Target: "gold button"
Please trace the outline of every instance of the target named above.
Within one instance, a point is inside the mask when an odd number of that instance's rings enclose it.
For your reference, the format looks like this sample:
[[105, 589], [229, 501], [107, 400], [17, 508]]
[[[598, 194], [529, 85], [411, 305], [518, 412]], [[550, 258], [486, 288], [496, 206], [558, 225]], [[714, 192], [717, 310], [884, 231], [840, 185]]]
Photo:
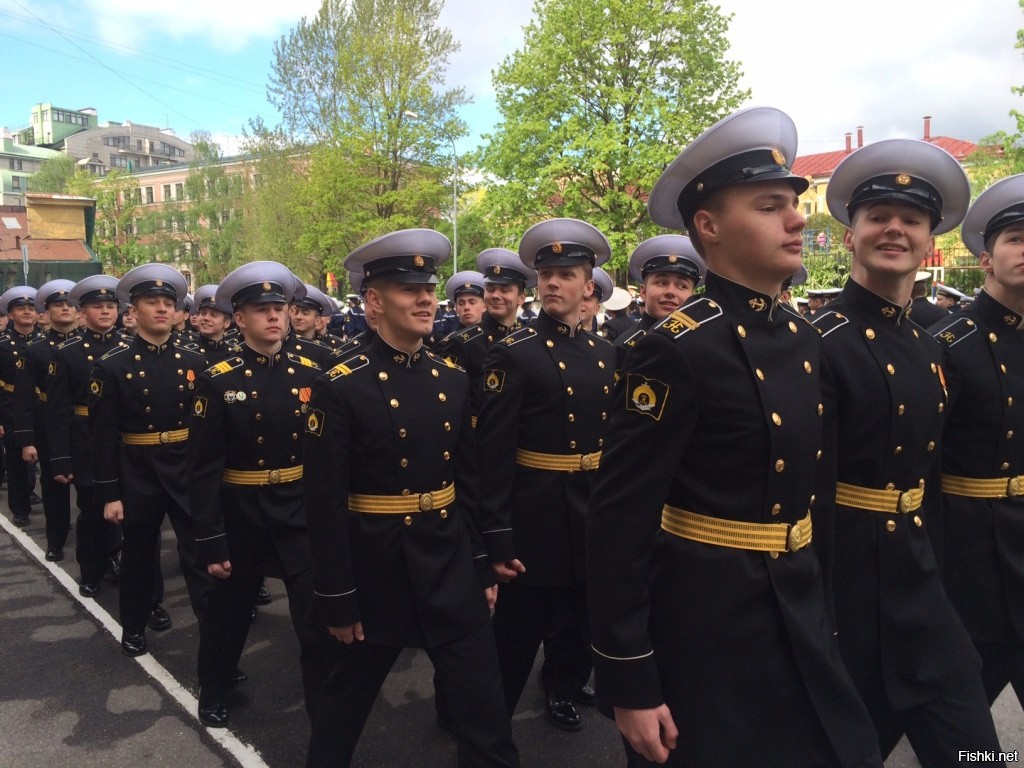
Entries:
[[875, 337], [875, 332], [870, 328], [869, 328], [865, 330], [865, 336], [870, 340], [874, 339]]
[[823, 414], [823, 404], [819, 403], [818, 406], [817, 411], [819, 416]]
[[387, 372], [383, 371], [382, 371], [378, 373], [378, 378], [382, 381], [386, 381], [388, 380], [388, 376]]
[[558, 364], [558, 368], [562, 370], [565, 370], [566, 366], [565, 366], [564, 362], [559, 361]]
[[822, 456], [822, 450], [819, 449], [816, 454], [816, 460], [819, 462]]
[[438, 399], [443, 402], [446, 401], [446, 397], [445, 393], [442, 392], [438, 394]]
[[812, 505], [816, 502], [816, 495], [812, 494], [809, 500], [809, 504]]
[[571, 440], [569, 443], [569, 447], [572, 449], [575, 449], [577, 444], [575, 440]]
[[250, 377], [253, 375], [251, 370], [247, 369], [243, 372], [246, 377]]
[[1001, 470], [1005, 470], [1009, 469], [1009, 465], [1010, 466], [1008, 462], [1003, 462], [1001, 465]]
[[451, 459], [450, 458], [450, 452], [448, 451], [444, 451], [443, 453], [443, 457], [446, 461]]
[[997, 337], [995, 333], [994, 332], [990, 332], [989, 337], [990, 341], [993, 343], [997, 342]]
[[913, 518], [914, 525], [918, 527], [922, 527], [923, 523], [922, 518], [919, 516], [915, 515]]
[[447, 519], [448, 515], [448, 513], [446, 509], [442, 509], [439, 513], [439, 517], [442, 519]]
[[937, 408], [940, 413], [944, 411], [944, 402], [939, 402]]
[[813, 371], [812, 366], [810, 362], [809, 361], [805, 361], [804, 363], [804, 367], [805, 371], [809, 374]]
[[902, 453], [902, 447], [897, 445], [894, 449], [894, 455], [898, 455]]
[[905, 412], [905, 406], [904, 404], [900, 404], [897, 409], [898, 416], [899, 415], [903, 415]]
[[605, 367], [605, 365], [604, 361], [598, 361], [598, 367], [602, 369], [606, 368]]
[[133, 358], [137, 361], [141, 361], [141, 355], [136, 354]]
[[553, 348], [554, 346], [554, 342], [551, 340], [547, 340], [546, 342], [546, 346], [549, 348]]
[[298, 436], [299, 437], [297, 433], [293, 433], [292, 435], [292, 439], [294, 440], [298, 440]]
[[399, 402], [398, 400], [394, 398], [390, 400], [390, 406], [394, 408], [398, 408], [399, 406]]
[[152, 410], [150, 406], [146, 406], [145, 409], [144, 409], [146, 413], [150, 413], [151, 411]]
[[770, 554], [771, 559], [778, 559], [779, 555], [779, 553], [775, 551], [771, 551]]
[[290, 374], [294, 374], [294, 368], [290, 367], [286, 371]]
[[260, 413], [256, 413], [254, 417], [257, 420], [261, 420], [262, 418], [262, 414]]
[[773, 516], [777, 516], [781, 511], [781, 503], [777, 503], [772, 506], [771, 513]]
[[937, 371], [937, 365], [934, 363], [930, 363], [930, 368], [932, 373], [936, 373]]
[[927, 445], [927, 451], [931, 452], [935, 450], [936, 445], [934, 441], [929, 441]]
[[444, 430], [447, 431], [451, 431], [452, 428], [450, 422], [445, 421], [444, 426]]
[[917, 330], [916, 329], [912, 329], [912, 332], [915, 338], [919, 338], [919, 334]]
[[1006, 438], [1008, 439], [1012, 439], [1014, 433], [1013, 430], [1008, 430], [1006, 434]]
[[408, 466], [409, 462], [407, 458], [402, 458], [400, 461], [400, 466], [404, 468]]
[[407, 527], [408, 526], [412, 524], [412, 517], [408, 515], [404, 517], [404, 523]]
[[745, 338], [746, 334], [746, 330], [745, 330], [744, 326], [740, 325], [738, 326], [737, 327], [737, 332], [738, 334], [741, 338]]
[[603, 446], [603, 438], [599, 438], [601, 439], [598, 439], [598, 446], [601, 447]]
[[404, 428], [400, 428], [398, 432], [399, 436], [403, 438], [407, 436], [407, 430]]
[[574, 414], [573, 413], [569, 413], [567, 418], [569, 422], [574, 422], [575, 418]]
[[781, 426], [782, 422], [781, 416], [777, 413], [773, 412], [772, 415], [772, 419], [773, 423], [777, 426]]
[[257, 444], [261, 444], [264, 442], [264, 438], [262, 436], [258, 436], [256, 440]]
[[265, 466], [265, 461], [262, 459], [261, 459], [257, 461], [257, 465], [261, 467], [264, 466]]
[[1013, 397], [1011, 396], [1007, 398], [1007, 404], [1008, 406], [1012, 406], [1013, 404]]
[[436, 378], [439, 377], [439, 373], [437, 369], [431, 369], [431, 372], [432, 376]]
[[1005, 374], [1007, 371], [1005, 364], [1000, 364], [1000, 369], [1003, 374]]
[[886, 521], [886, 527], [887, 531], [891, 532], [895, 531], [896, 527], [896, 522], [892, 520]]
[[775, 462], [775, 471], [780, 473], [784, 470], [785, 466], [784, 460], [780, 459]]
[[610, 390], [610, 389], [606, 384], [603, 388], [603, 392], [606, 394], [608, 394]]
[[140, 370], [137, 374], [141, 377], [145, 377], [145, 372], [144, 370]]
[[886, 490], [891, 491], [895, 489], [895, 484], [890, 482], [891, 483], [887, 483], [886, 488]]
[[571, 396], [572, 395], [574, 394], [573, 388], [570, 386], [566, 388], [567, 394]]
[[894, 375], [895, 373], [895, 369], [893, 365], [889, 363], [886, 367], [886, 369], [890, 375]]
[[762, 370], [758, 368], [759, 369], [755, 369], [755, 373], [758, 379], [762, 381], [764, 381], [765, 377], [763, 372]]
[[796, 324], [792, 321], [791, 320], [788, 324], [789, 329], [792, 333], [796, 333], [798, 332], [798, 328]]

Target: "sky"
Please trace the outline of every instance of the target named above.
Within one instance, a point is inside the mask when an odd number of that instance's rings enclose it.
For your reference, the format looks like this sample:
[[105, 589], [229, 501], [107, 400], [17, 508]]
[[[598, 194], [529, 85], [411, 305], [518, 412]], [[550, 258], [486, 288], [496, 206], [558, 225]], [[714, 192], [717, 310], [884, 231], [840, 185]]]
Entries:
[[[1024, 98], [1011, 93], [1011, 86], [1024, 84], [1024, 51], [1015, 49], [1016, 31], [1024, 26], [1024, 13], [1016, 0], [930, 0], [785, 0], [776, 4], [757, 0], [717, 0], [723, 12], [731, 15], [728, 57], [742, 65], [741, 86], [752, 90], [749, 105], [775, 106], [792, 115], [800, 134], [799, 155], [843, 149], [845, 134], [863, 126], [865, 143], [895, 137], [921, 138], [924, 115], [932, 116], [932, 134], [975, 141], [996, 131], [1016, 129], [1009, 110], [1024, 109]], [[172, 3], [141, 3], [136, 0], [0, 0], [0, 44], [8, 63], [0, 109], [0, 125], [12, 131], [27, 126], [31, 107], [46, 102], [68, 109], [96, 108], [99, 119], [169, 127], [185, 140], [194, 130], [208, 130], [228, 155], [237, 149], [239, 137], [250, 119], [259, 115], [272, 126], [278, 117], [265, 97], [275, 43], [301, 19], [316, 14], [321, 0], [176, 0]], [[474, 149], [499, 118], [490, 81], [492, 71], [523, 43], [523, 27], [531, 21], [533, 0], [447, 0], [440, 21], [462, 45], [450, 61], [447, 86], [464, 87], [474, 102], [459, 110], [471, 133], [458, 144], [459, 153]]]

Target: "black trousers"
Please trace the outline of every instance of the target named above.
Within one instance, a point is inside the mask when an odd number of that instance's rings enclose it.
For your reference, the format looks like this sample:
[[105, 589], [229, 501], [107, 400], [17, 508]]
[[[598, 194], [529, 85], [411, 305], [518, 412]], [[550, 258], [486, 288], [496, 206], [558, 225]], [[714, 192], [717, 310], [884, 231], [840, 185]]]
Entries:
[[76, 505], [79, 511], [76, 520], [76, 559], [79, 566], [82, 584], [98, 583], [107, 572], [107, 558], [117, 552], [121, 544], [121, 532], [119, 526], [105, 520], [103, 516], [103, 504], [96, 499], [95, 486], [91, 485], [76, 485]]
[[35, 487], [35, 470], [34, 465], [29, 464], [22, 460], [21, 448], [17, 446], [7, 431], [2, 440], [6, 455], [7, 485], [8, 504], [13, 517], [28, 517], [31, 509], [29, 497]]
[[570, 688], [577, 679], [588, 680], [593, 670], [593, 664], [588, 642], [588, 636], [580, 622], [586, 620], [586, 616], [581, 616], [577, 606], [573, 605], [570, 609], [556, 614], [544, 635], [543, 644], [544, 659], [541, 669], [541, 681], [546, 691], [553, 691], [561, 697], [571, 697], [577, 694], [580, 688]]
[[982, 659], [982, 680], [990, 706], [1009, 683], [1012, 686], [1020, 702], [1024, 707], [1024, 641], [992, 642], [976, 642], [975, 646]]
[[202, 699], [223, 694], [230, 683], [243, 651], [250, 624], [249, 617], [265, 573], [283, 574], [292, 625], [300, 646], [300, 665], [307, 712], [311, 720], [319, 705], [320, 691], [334, 664], [334, 639], [318, 621], [311, 568], [289, 573], [281, 563], [267, 529], [251, 524], [240, 513], [228, 519], [226, 529], [232, 570], [229, 579], [216, 579], [202, 614], [197, 666]]
[[70, 529], [70, 484], [61, 484], [56, 481], [50, 468], [50, 458], [51, 454], [48, 441], [45, 437], [45, 423], [41, 423], [37, 420], [35, 426], [36, 444], [41, 472], [40, 477], [40, 486], [46, 531], [47, 549], [63, 549]]
[[[585, 585], [563, 587], [529, 586], [513, 582], [500, 586], [493, 622], [507, 710], [511, 718], [533, 667], [537, 652], [546, 633], [557, 619], [560, 626], [574, 622], [579, 631], [568, 638], [569, 642], [559, 649], [564, 653], [557, 664], [549, 665], [546, 686], [567, 697], [577, 692], [589, 680], [591, 664], [587, 626]], [[564, 656], [573, 654], [572, 647], [584, 658], [567, 660]]]
[[[511, 724], [504, 706], [493, 634], [489, 623], [484, 623], [471, 633], [426, 651], [434, 666], [438, 681], [452, 714], [454, 732], [458, 740], [458, 765], [462, 768], [481, 766], [519, 766], [518, 752], [511, 738]], [[383, 682], [402, 649], [363, 641], [347, 645], [335, 640], [333, 669], [325, 681], [321, 700], [312, 722], [307, 768], [339, 768], [349, 765], [359, 737]]]
[[179, 562], [185, 581], [193, 612], [200, 617], [214, 578], [196, 564], [196, 549], [190, 516], [168, 495], [163, 493], [145, 497], [125, 493], [122, 500], [124, 505], [123, 536], [119, 595], [121, 624], [126, 633], [142, 633], [155, 603], [162, 599], [162, 584], [158, 581], [160, 550], [161, 525], [165, 516], [169, 518], [176, 537]]

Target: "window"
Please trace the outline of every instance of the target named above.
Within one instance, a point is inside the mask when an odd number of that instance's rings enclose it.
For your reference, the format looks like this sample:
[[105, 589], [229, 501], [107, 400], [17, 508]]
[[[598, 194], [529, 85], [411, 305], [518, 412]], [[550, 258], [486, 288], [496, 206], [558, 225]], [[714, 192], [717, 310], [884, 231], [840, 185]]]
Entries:
[[9, 168], [12, 170], [23, 170], [23, 165], [22, 160], [18, 159], [9, 159]]
[[163, 184], [162, 187], [162, 200], [165, 202], [171, 199], [171, 184]]
[[21, 177], [13, 176], [12, 179], [12, 189], [21, 190]]
[[143, 140], [139, 139], [136, 142], [136, 149], [141, 152], [143, 149]]
[[151, 186], [147, 186], [145, 189], [145, 201], [148, 205], [154, 203], [154, 188]]
[[175, 183], [175, 199], [180, 200], [184, 198], [183, 187], [183, 183]]

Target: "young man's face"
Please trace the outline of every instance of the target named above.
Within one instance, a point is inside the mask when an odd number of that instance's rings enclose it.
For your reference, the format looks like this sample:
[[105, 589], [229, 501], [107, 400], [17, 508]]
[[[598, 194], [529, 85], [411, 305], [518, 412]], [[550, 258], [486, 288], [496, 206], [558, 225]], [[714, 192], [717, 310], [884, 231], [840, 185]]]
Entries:
[[13, 308], [9, 311], [9, 315], [15, 327], [19, 332], [24, 333], [31, 329], [35, 325], [39, 318], [39, 314], [33, 306], [29, 305], [21, 305]]
[[715, 193], [715, 203], [707, 209], [700, 209], [695, 216], [695, 225], [709, 257], [714, 260], [717, 271], [726, 277], [748, 285], [779, 285], [798, 270], [802, 264], [803, 243], [801, 234], [806, 222], [798, 208], [798, 197], [791, 185], [784, 181], [765, 181], [726, 187]]
[[118, 304], [114, 301], [98, 301], [84, 304], [80, 311], [87, 326], [94, 331], [105, 333], [112, 329], [116, 322], [118, 311]]
[[200, 333], [209, 338], [217, 338], [225, 332], [229, 325], [229, 315], [216, 309], [209, 307], [201, 307], [196, 317], [196, 326]]
[[862, 205], [855, 211], [851, 221], [851, 228], [845, 233], [844, 244], [853, 254], [853, 259], [867, 274], [878, 277], [901, 277], [917, 271], [922, 261], [933, 254], [934, 244], [929, 216], [922, 210], [910, 204], [892, 201], [882, 201]]
[[431, 334], [438, 303], [434, 284], [414, 284], [386, 281], [368, 289], [366, 299], [367, 315], [371, 309], [378, 319], [379, 326], [400, 341], [409, 342], [414, 338], [425, 338]]
[[507, 318], [515, 316], [523, 302], [525, 297], [523, 292], [518, 285], [511, 284], [489, 283], [485, 285], [484, 301], [488, 312], [496, 318]]
[[600, 309], [600, 304], [596, 296], [592, 294], [583, 299], [580, 305], [580, 321], [586, 330], [590, 330], [593, 319], [597, 317]]
[[318, 311], [305, 307], [292, 305], [289, 312], [290, 316], [291, 325], [297, 335], [301, 335], [315, 332], [317, 318], [320, 316]]
[[170, 333], [176, 312], [174, 299], [167, 296], [158, 295], [154, 296], [146, 295], [136, 299], [133, 303], [138, 330], [145, 335], [157, 337]]
[[66, 301], [53, 301], [48, 306], [51, 323], [61, 327], [66, 327], [75, 324], [77, 312], [76, 308]]
[[460, 322], [464, 326], [472, 326], [479, 323], [483, 315], [485, 307], [483, 299], [475, 295], [462, 294], [455, 301], [456, 313]]
[[548, 315], [564, 322], [570, 322], [577, 318], [584, 298], [593, 294], [594, 286], [593, 280], [587, 277], [587, 272], [583, 266], [555, 266], [551, 267], [541, 267], [538, 273], [538, 291], [543, 308]]
[[134, 306], [129, 306], [126, 310], [122, 319], [122, 327], [129, 330], [137, 328], [137, 315]]
[[694, 279], [675, 273], [664, 272], [649, 274], [640, 289], [640, 294], [644, 304], [645, 312], [656, 319], [660, 320], [666, 317], [681, 306], [694, 293]]
[[942, 293], [936, 293], [935, 302], [937, 306], [950, 310], [952, 310], [958, 303], [956, 298]]
[[996, 235], [991, 252], [986, 251], [981, 254], [980, 259], [981, 266], [987, 274], [986, 282], [992, 280], [1005, 290], [1013, 292], [1019, 296], [1024, 290], [1024, 222], [1018, 222], [1003, 229]]
[[260, 346], [269, 346], [281, 341], [287, 332], [288, 326], [287, 320], [289, 312], [286, 304], [282, 302], [269, 302], [256, 304], [245, 304], [236, 311], [234, 317], [237, 325], [247, 341], [251, 341]]

